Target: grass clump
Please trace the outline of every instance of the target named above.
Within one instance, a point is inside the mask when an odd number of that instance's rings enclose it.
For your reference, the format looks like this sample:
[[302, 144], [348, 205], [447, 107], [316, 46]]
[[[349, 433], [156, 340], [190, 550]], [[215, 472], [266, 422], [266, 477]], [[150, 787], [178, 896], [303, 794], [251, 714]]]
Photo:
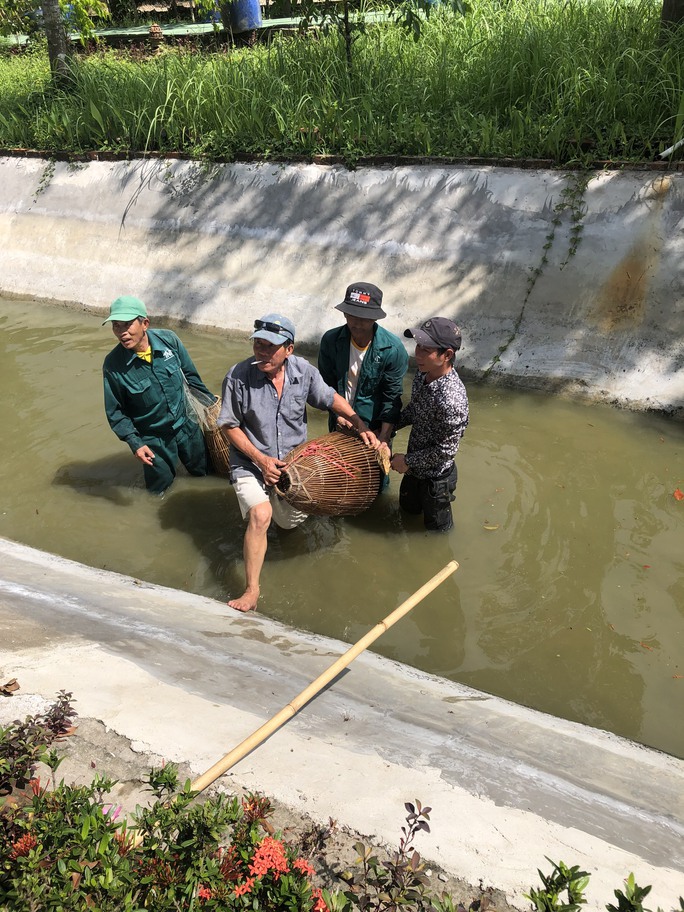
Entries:
[[365, 155], [393, 155], [548, 159], [559, 165], [598, 160], [645, 161], [681, 138], [684, 115], [684, 28], [659, 41], [660, 3], [655, 0], [567, 0], [481, 0], [464, 16], [440, 7], [423, 24], [420, 40], [416, 42], [396, 24], [369, 25], [355, 39], [349, 68], [343, 40], [335, 30], [295, 37], [276, 34], [268, 45], [218, 52], [170, 48], [153, 57], [110, 50], [74, 57], [71, 86], [65, 92], [51, 89], [45, 56], [37, 53], [0, 57], [0, 146], [74, 151], [178, 152], [205, 158], [229, 159], [238, 154], [291, 157], [333, 154], [352, 160]]

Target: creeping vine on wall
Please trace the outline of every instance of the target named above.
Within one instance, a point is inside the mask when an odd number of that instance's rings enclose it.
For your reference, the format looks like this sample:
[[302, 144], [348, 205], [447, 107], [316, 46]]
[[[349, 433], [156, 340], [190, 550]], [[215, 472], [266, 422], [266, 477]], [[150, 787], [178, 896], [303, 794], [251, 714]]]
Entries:
[[556, 234], [565, 212], [569, 213], [571, 225], [569, 235], [568, 248], [559, 269], [563, 269], [575, 255], [579, 247], [583, 231], [586, 208], [584, 197], [592, 173], [588, 171], [576, 171], [566, 174], [566, 184], [561, 192], [559, 200], [554, 207], [554, 214], [549, 232], [546, 236], [542, 254], [539, 264], [531, 269], [527, 284], [527, 290], [523, 304], [523, 308], [527, 302], [536, 283], [548, 264], [548, 256], [556, 240]]
[[51, 182], [55, 172], [55, 159], [49, 159], [46, 163], [37, 187], [34, 200], [35, 203], [39, 195], [45, 191]]
[[530, 269], [526, 292], [520, 311], [507, 341], [499, 347], [498, 353], [484, 372], [485, 377], [489, 374], [516, 337], [523, 318], [525, 307], [538, 280], [544, 272], [548, 264], [550, 252], [556, 241], [557, 231], [566, 212], [570, 215], [570, 226], [568, 245], [564, 258], [559, 265], [560, 270], [564, 269], [576, 254], [581, 242], [587, 208], [584, 197], [592, 172], [588, 170], [570, 172], [565, 175], [566, 183], [554, 208], [550, 231], [546, 235], [539, 263]]

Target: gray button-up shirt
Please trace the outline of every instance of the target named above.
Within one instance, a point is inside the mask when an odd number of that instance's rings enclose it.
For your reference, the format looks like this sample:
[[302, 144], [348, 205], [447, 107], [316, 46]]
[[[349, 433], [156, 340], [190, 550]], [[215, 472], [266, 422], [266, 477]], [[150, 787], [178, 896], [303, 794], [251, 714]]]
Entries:
[[[324, 382], [318, 370], [302, 358], [292, 355], [285, 360], [285, 381], [280, 399], [273, 384], [249, 359], [235, 365], [225, 377], [222, 390], [222, 405], [217, 425], [232, 428], [239, 427], [258, 450], [273, 458], [283, 459], [296, 446], [304, 442], [307, 436], [307, 404], [322, 410], [329, 410], [336, 392]], [[236, 477], [252, 474], [261, 479], [261, 473], [248, 457], [232, 445], [230, 451], [231, 472]]]

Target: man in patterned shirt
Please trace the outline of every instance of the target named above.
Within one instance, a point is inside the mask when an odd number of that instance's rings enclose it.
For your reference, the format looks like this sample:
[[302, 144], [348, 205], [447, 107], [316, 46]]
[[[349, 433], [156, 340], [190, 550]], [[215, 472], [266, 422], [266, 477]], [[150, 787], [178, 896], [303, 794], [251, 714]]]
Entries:
[[426, 321], [418, 328], [405, 330], [404, 335], [416, 341], [415, 356], [418, 369], [412, 384], [411, 400], [401, 413], [397, 428], [412, 426], [406, 454], [397, 453], [391, 459], [392, 468], [403, 475], [400, 490], [400, 507], [408, 513], [423, 515], [426, 529], [445, 532], [453, 527], [452, 503], [457, 481], [457, 471], [454, 459], [461, 438], [468, 424], [469, 411], [466, 390], [454, 368], [455, 353], [461, 348], [461, 331], [451, 320], [435, 317]]

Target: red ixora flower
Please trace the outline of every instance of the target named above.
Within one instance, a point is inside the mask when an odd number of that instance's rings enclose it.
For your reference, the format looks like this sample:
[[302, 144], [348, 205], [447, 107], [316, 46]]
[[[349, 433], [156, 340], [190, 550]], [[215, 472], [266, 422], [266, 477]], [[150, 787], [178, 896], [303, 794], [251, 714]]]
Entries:
[[329, 912], [328, 907], [324, 900], [322, 895], [322, 891], [318, 888], [314, 888], [312, 892], [315, 901], [313, 907], [313, 912]]
[[211, 899], [213, 895], [212, 890], [208, 887], [204, 885], [200, 885], [198, 889], [198, 896], [200, 900], [206, 900]]
[[289, 873], [289, 866], [283, 842], [267, 835], [257, 847], [249, 868], [249, 873], [257, 878], [271, 872], [275, 881], [279, 880], [281, 873]]
[[37, 840], [31, 833], [26, 833], [12, 844], [9, 855], [11, 860], [16, 860], [20, 857], [24, 857], [28, 856], [31, 850], [37, 846]]
[[308, 876], [312, 876], [316, 873], [313, 867], [305, 858], [297, 858], [293, 863], [293, 867], [300, 872]]
[[245, 894], [251, 891], [255, 878], [251, 877], [245, 881], [241, 884], [236, 885], [234, 892], [235, 896], [240, 896]]

